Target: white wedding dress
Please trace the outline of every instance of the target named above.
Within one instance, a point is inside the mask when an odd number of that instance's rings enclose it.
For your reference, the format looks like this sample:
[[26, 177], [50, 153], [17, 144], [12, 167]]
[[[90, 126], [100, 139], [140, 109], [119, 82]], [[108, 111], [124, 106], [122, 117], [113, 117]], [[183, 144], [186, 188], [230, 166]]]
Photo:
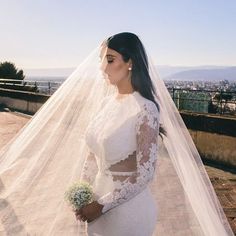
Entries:
[[96, 236], [100, 235], [105, 236], [150, 236], [153, 234], [157, 220], [157, 207], [148, 186], [154, 175], [157, 158], [157, 144], [159, 128], [159, 113], [155, 103], [143, 97], [136, 91], [130, 94], [120, 95], [119, 98], [113, 95], [106, 97], [102, 103], [102, 108], [89, 125], [86, 132], [86, 142], [90, 153], [86, 158], [82, 173], [81, 179], [90, 182], [93, 186], [96, 200], [104, 206], [102, 210], [103, 214], [98, 218], [90, 223], [87, 223], [87, 232], [89, 236]]

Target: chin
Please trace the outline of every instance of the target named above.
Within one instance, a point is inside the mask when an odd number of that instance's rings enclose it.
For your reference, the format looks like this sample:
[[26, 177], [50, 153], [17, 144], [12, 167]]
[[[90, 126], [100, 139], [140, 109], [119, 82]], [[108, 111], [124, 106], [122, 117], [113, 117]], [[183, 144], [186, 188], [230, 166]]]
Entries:
[[109, 79], [108, 80], [110, 84], [114, 85], [117, 84], [113, 81]]

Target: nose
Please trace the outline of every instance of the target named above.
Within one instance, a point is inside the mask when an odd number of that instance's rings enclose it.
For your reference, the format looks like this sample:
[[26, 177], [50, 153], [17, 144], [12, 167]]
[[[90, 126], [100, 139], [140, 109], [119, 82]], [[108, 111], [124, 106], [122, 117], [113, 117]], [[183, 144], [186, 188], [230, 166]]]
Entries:
[[104, 62], [106, 63], [102, 63], [101, 67], [100, 67], [104, 75], [108, 75], [108, 63]]
[[108, 78], [107, 69], [107, 64], [109, 63], [105, 62], [101, 62], [100, 67], [100, 69], [102, 73], [104, 79], [107, 79]]
[[104, 73], [108, 74], [108, 65], [107, 63], [104, 69]]
[[101, 63], [100, 68], [103, 72], [105, 72], [107, 68], [107, 64], [108, 64], [104, 59]]

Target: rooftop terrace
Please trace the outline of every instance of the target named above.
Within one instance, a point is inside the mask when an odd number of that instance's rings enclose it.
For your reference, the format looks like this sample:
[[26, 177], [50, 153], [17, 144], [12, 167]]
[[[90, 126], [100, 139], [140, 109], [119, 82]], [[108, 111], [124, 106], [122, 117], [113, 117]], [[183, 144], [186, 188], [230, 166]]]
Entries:
[[[221, 166], [215, 167], [208, 165], [210, 164], [205, 164], [205, 168], [213, 185], [217, 195], [219, 199], [230, 224], [236, 236], [236, 174], [232, 173], [229, 169], [225, 169], [219, 168]], [[30, 120], [31, 116], [22, 114], [21, 113], [11, 112], [5, 109], [0, 112], [0, 137], [1, 135], [0, 144], [0, 149], [17, 134], [18, 131]]]

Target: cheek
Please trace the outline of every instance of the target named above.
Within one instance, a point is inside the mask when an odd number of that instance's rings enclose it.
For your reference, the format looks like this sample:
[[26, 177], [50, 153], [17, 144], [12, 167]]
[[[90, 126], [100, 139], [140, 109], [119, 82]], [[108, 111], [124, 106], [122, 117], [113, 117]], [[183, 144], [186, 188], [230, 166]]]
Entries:
[[112, 68], [112, 72], [116, 77], [117, 75], [118, 79], [123, 77], [127, 75], [128, 74], [128, 70], [126, 68], [123, 64], [114, 64]]

